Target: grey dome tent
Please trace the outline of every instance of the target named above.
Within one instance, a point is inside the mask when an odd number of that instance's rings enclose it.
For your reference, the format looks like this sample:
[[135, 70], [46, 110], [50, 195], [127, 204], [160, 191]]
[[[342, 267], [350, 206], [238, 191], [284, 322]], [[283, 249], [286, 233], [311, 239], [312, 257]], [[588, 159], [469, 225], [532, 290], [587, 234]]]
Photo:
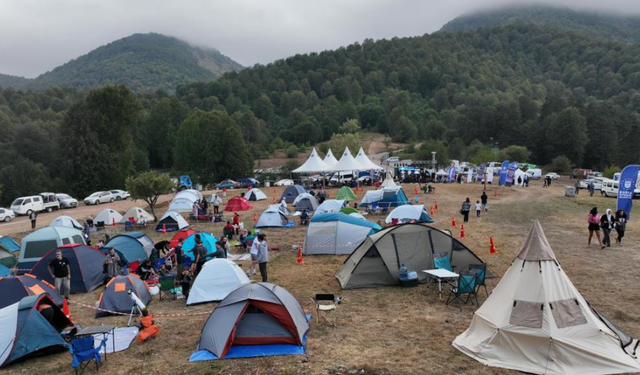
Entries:
[[[241, 285], [224, 298], [211, 314], [204, 325], [198, 347], [198, 351], [191, 356], [191, 361], [226, 358], [231, 358], [235, 348], [241, 347], [242, 354], [234, 356], [250, 357], [254, 356], [267, 355], [269, 347], [273, 344], [283, 344], [280, 349], [288, 345], [295, 348], [303, 346], [309, 326], [307, 318], [299, 302], [287, 291], [282, 287], [269, 283], [251, 283]], [[276, 354], [298, 354], [281, 350]]]
[[253, 188], [245, 194], [245, 198], [250, 201], [253, 201], [266, 200], [267, 198], [266, 194], [261, 190], [258, 188]]
[[318, 207], [318, 203], [315, 197], [308, 193], [302, 193], [297, 196], [293, 203], [297, 211], [309, 210], [314, 211]]
[[278, 227], [281, 228], [285, 226], [288, 222], [287, 217], [279, 210], [273, 207], [269, 207], [262, 213], [258, 221], [254, 227], [257, 228]]
[[96, 312], [96, 318], [112, 315], [109, 311], [124, 313], [130, 313], [132, 306], [132, 302], [131, 297], [127, 294], [130, 289], [146, 306], [151, 300], [151, 295], [147, 287], [146, 283], [135, 275], [130, 274], [128, 275], [120, 275], [111, 279], [106, 286], [104, 291], [100, 296], [98, 303], [98, 308], [101, 309]]
[[[471, 250], [445, 232], [432, 227], [420, 224], [403, 224], [384, 229], [366, 238], [345, 261], [336, 276], [342, 288], [347, 289], [394, 285], [399, 285], [398, 273], [400, 265], [405, 264], [409, 271], [417, 271], [421, 282], [427, 281], [426, 274], [418, 271], [434, 268], [434, 254], [447, 253], [455, 270], [467, 270], [470, 264], [485, 264]], [[487, 269], [487, 277], [493, 276]]]
[[89, 292], [102, 285], [104, 280], [103, 265], [105, 257], [100, 251], [89, 246], [76, 244], [69, 244], [52, 250], [41, 258], [31, 271], [31, 274], [53, 285], [54, 280], [49, 271], [49, 265], [52, 260], [56, 258], [56, 254], [57, 250], [62, 251], [62, 256], [68, 259], [72, 277], [70, 282], [71, 288], [70, 293], [84, 293]]
[[280, 201], [285, 198], [286, 203], [291, 204], [289, 203], [293, 203], [297, 196], [301, 194], [306, 193], [306, 191], [302, 186], [298, 185], [291, 185], [286, 187], [281, 196]]

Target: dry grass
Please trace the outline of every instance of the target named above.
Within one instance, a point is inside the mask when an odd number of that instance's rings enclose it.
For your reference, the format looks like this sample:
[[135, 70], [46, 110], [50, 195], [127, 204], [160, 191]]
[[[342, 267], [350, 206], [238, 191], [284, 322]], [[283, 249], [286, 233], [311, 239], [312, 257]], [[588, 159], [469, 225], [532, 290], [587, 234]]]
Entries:
[[[436, 288], [423, 286], [405, 289], [397, 287], [341, 291], [334, 277], [345, 257], [321, 256], [305, 257], [305, 265], [297, 265], [290, 245], [304, 240], [305, 228], [297, 226], [287, 230], [266, 230], [271, 245], [281, 249], [271, 253], [270, 280], [286, 288], [311, 312], [311, 296], [320, 292], [338, 293], [343, 296], [338, 328], [318, 326], [312, 321], [307, 355], [189, 363], [188, 358], [196, 347], [206, 315], [186, 317], [157, 317], [157, 323], [161, 330], [159, 337], [146, 343], [134, 343], [129, 350], [109, 356], [104, 371], [113, 374], [352, 374], [502, 374], [508, 371], [486, 367], [460, 353], [450, 345], [453, 339], [468, 327], [475, 307], [467, 306], [462, 313], [438, 299]], [[489, 211], [479, 219], [472, 217], [465, 227], [467, 236], [463, 242], [485, 261], [498, 277], [503, 274], [516, 254], [534, 219], [540, 219], [558, 259], [573, 282], [585, 298], [634, 336], [640, 336], [639, 322], [640, 278], [636, 265], [640, 259], [638, 242], [640, 225], [634, 221], [629, 224], [624, 246], [601, 250], [596, 246], [586, 248], [586, 216], [590, 207], [595, 205], [601, 209], [615, 206], [615, 200], [580, 194], [576, 199], [563, 197], [562, 183], [556, 183], [549, 189], [542, 189], [539, 182], [529, 188], [489, 188]], [[461, 201], [469, 195], [475, 202], [481, 193], [481, 185], [438, 185], [436, 195], [420, 196], [428, 207], [437, 199], [441, 210], [434, 216], [442, 221], [435, 226], [450, 229], [450, 218], [457, 213]], [[2, 372], [7, 374], [38, 373], [69, 373], [70, 354], [60, 353], [13, 365]], [[182, 301], [154, 301], [150, 305], [150, 311], [157, 314], [209, 311], [215, 306], [210, 304], [186, 308]], [[124, 317], [93, 319], [93, 311], [72, 306], [72, 317], [83, 327], [102, 323], [127, 324]], [[274, 188], [265, 188], [270, 200], [256, 203], [254, 210], [241, 215], [245, 223], [252, 223], [254, 212], [260, 213], [271, 202]], [[93, 305], [99, 292], [72, 296], [74, 301]], [[196, 228], [220, 235], [223, 227], [219, 224], [197, 224]], [[489, 235], [494, 237], [499, 254], [489, 255]], [[149, 232], [155, 240], [171, 237]], [[411, 196], [415, 186], [405, 186], [405, 191]], [[500, 279], [488, 281], [490, 291]], [[493, 198], [493, 192], [497, 189], [500, 196]], [[452, 234], [459, 236], [457, 227]], [[481, 294], [480, 303], [486, 298]]]

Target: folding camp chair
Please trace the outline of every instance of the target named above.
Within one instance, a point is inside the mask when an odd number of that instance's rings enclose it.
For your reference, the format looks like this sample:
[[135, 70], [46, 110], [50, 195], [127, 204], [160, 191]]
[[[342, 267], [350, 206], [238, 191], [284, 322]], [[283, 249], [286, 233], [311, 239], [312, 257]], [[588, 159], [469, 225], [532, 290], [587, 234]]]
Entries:
[[316, 312], [316, 318], [317, 324], [320, 324], [320, 320], [321, 318], [326, 321], [330, 325], [336, 327], [337, 325], [337, 306], [340, 302], [340, 298], [335, 296], [334, 294], [316, 294], [312, 300], [315, 306]]
[[124, 230], [126, 231], [130, 231], [131, 230], [133, 225], [132, 222], [128, 221], [126, 221], [124, 226]]
[[86, 368], [94, 361], [96, 368], [95, 372], [99, 371], [99, 367], [101, 364], [100, 350], [105, 346], [108, 339], [106, 336], [97, 348], [94, 347], [94, 340], [93, 336], [88, 336], [90, 337], [76, 338], [71, 340], [71, 344], [69, 347], [70, 352], [72, 355], [72, 362], [71, 366], [75, 371], [76, 375], [83, 373]]
[[453, 272], [453, 268], [451, 264], [451, 260], [447, 252], [441, 252], [443, 253], [438, 253], [434, 254], [434, 264], [435, 268], [440, 269], [444, 269]]
[[[458, 285], [454, 287], [451, 287], [449, 296], [446, 303], [448, 306], [448, 304], [457, 300], [461, 313], [462, 311], [462, 306], [463, 302], [465, 306], [472, 296], [476, 299], [476, 305], [478, 305], [475, 281], [476, 283], [476, 276], [475, 272], [462, 271], [459, 275], [458, 281]], [[464, 302], [463, 300], [464, 295], [467, 295], [467, 298]]]
[[162, 300], [168, 296], [173, 298], [174, 300], [178, 298], [174, 290], [175, 286], [175, 276], [161, 276], [159, 286], [160, 291], [159, 294], [159, 299]]
[[471, 272], [475, 272], [476, 276], [476, 292], [478, 292], [480, 288], [480, 287], [484, 287], [486, 295], [488, 298], [488, 293], [487, 288], [485, 283], [486, 277], [486, 264], [470, 264], [469, 267], [469, 271]]

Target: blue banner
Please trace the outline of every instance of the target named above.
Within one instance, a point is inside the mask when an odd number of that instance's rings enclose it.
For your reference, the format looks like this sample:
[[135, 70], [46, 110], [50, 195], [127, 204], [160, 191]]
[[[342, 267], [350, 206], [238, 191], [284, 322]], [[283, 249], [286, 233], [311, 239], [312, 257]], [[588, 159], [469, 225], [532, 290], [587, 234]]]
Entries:
[[515, 172], [518, 168], [518, 162], [511, 162], [508, 167], [507, 172], [507, 174], [505, 182], [505, 186], [512, 186], [514, 181], [515, 173]]
[[457, 169], [456, 167], [452, 166], [449, 171], [449, 182], [454, 182], [456, 181]]
[[477, 181], [484, 181], [485, 177], [486, 163], [484, 162], [483, 161], [480, 165], [478, 174], [477, 175]]
[[617, 201], [617, 210], [624, 210], [627, 216], [627, 220], [629, 220], [632, 207], [632, 200], [636, 186], [639, 169], [639, 165], [628, 165], [621, 171]]
[[509, 163], [509, 161], [508, 160], [504, 160], [501, 166], [499, 185], [504, 185], [506, 181], [507, 174]]

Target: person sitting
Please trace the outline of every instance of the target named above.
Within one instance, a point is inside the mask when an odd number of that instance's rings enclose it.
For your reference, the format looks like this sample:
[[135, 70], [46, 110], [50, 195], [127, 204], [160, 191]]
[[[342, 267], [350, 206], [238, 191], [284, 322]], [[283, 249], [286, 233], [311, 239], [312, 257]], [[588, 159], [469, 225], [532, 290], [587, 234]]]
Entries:
[[230, 221], [227, 221], [227, 223], [223, 228], [223, 235], [228, 237], [229, 240], [231, 240], [233, 236], [235, 229], [233, 225], [232, 225]]
[[240, 244], [243, 248], [245, 251], [247, 248], [247, 242], [248, 232], [247, 230], [243, 230], [240, 234], [239, 239]]
[[302, 212], [300, 216], [300, 224], [303, 225], [308, 225], [309, 221], [309, 218], [308, 209]]
[[153, 266], [150, 260], [146, 258], [142, 263], [137, 270], [138, 275], [139, 275], [141, 280], [147, 280], [156, 274]]

